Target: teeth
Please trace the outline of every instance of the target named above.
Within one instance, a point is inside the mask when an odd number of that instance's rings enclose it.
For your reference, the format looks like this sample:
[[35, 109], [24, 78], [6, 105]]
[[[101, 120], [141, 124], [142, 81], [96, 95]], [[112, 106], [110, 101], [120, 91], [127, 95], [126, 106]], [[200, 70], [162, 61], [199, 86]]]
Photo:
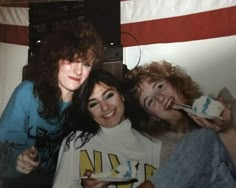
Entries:
[[175, 102], [175, 101], [174, 97], [170, 97], [168, 101], [167, 102], [166, 106], [165, 107], [166, 110], [170, 110], [174, 104]]
[[114, 113], [114, 111], [113, 111], [109, 113], [104, 115], [105, 118], [111, 117]]

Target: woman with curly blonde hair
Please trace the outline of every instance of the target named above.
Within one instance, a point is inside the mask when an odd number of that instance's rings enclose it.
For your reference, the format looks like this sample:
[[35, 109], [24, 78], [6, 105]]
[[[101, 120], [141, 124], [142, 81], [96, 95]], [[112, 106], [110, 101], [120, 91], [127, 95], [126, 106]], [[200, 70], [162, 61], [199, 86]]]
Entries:
[[[128, 82], [128, 91], [134, 98], [137, 103], [153, 118], [150, 119], [157, 121], [158, 119], [158, 125], [154, 125], [155, 127], [159, 125], [170, 131], [179, 132], [185, 132], [193, 129], [193, 120], [188, 116], [181, 114], [185, 112], [181, 112], [173, 109], [166, 109], [167, 106], [170, 100], [174, 98], [175, 102], [179, 104], [183, 104], [192, 105], [194, 100], [202, 95], [201, 91], [198, 84], [182, 69], [178, 66], [175, 66], [170, 63], [165, 61], [155, 62], [141, 66], [136, 67], [128, 72], [125, 77]], [[150, 128], [148, 129], [154, 130]]]
[[[220, 122], [216, 118], [209, 121], [205, 118], [190, 115], [176, 108], [177, 104], [186, 105], [192, 105], [194, 100], [202, 95], [199, 87], [184, 70], [165, 61], [160, 62], [155, 62], [137, 67], [127, 73], [126, 78], [128, 89], [126, 88], [127, 92], [133, 96], [137, 104], [141, 106], [148, 116], [151, 116], [153, 121], [160, 120], [154, 126], [159, 126], [164, 128], [164, 133], [156, 130], [162, 142], [162, 146], [161, 161], [166, 160], [149, 180], [144, 182], [139, 188], [152, 188], [156, 187], [160, 188], [173, 187], [179, 188], [198, 187], [210, 187], [214, 188], [223, 187], [231, 188], [236, 186], [236, 170], [235, 166], [236, 152], [235, 147], [231, 145], [236, 139], [235, 124], [231, 115], [231, 111], [224, 101], [225, 96], [221, 95], [224, 108], [222, 116], [225, 120]], [[149, 130], [146, 122], [142, 129], [153, 134], [153, 129]], [[195, 127], [201, 127], [197, 125], [199, 124], [204, 127], [211, 128], [221, 132], [216, 132], [212, 130], [204, 128], [200, 129], [195, 129]], [[222, 129], [225, 125], [226, 129]]]

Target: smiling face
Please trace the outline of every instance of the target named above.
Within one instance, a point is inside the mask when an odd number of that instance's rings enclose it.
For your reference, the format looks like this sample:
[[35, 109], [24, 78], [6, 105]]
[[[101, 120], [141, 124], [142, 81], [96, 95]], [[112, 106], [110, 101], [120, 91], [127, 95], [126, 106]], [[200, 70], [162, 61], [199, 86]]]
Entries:
[[58, 80], [59, 86], [62, 92], [62, 100], [65, 101], [70, 101], [74, 91], [78, 89], [88, 76], [91, 70], [94, 60], [93, 56], [89, 57], [85, 60], [81, 58], [79, 58], [75, 56], [73, 63], [68, 60], [61, 60], [59, 61], [59, 65]]
[[140, 84], [141, 90], [139, 101], [141, 105], [149, 114], [154, 116], [160, 119], [166, 120], [170, 122], [174, 121], [174, 120], [180, 116], [181, 116], [181, 113], [175, 110], [167, 110], [166, 108], [169, 103], [171, 98], [174, 98], [175, 102], [179, 104], [183, 104], [181, 97], [177, 94], [177, 92], [166, 79], [161, 81], [153, 82], [150, 83], [146, 81], [144, 81]]
[[100, 126], [108, 128], [115, 127], [125, 119], [124, 114], [124, 107], [123, 96], [114, 88], [106, 85], [102, 83], [98, 83], [100, 84], [96, 84], [90, 97], [89, 96], [88, 109], [91, 114], [93, 118]]

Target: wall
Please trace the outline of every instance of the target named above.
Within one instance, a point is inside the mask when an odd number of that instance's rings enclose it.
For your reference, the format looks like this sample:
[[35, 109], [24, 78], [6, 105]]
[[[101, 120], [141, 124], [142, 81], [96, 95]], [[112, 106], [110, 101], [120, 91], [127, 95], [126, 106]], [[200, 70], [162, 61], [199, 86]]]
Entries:
[[160, 0], [131, 0], [125, 1], [121, 1], [121, 25], [122, 43], [124, 46], [124, 63], [127, 64], [128, 68], [132, 68], [138, 64], [140, 65], [154, 61], [165, 60], [183, 67], [200, 85], [206, 94], [217, 94], [220, 88], [227, 86], [236, 97], [236, 89], [235, 85], [236, 55], [235, 51], [236, 43], [236, 1], [228, 0], [221, 1], [209, 0], [205, 1], [193, 0], [187, 0], [183, 1], [173, 0], [168, 1]]
[[0, 114], [1, 114], [11, 94], [16, 86], [17, 85], [21, 82], [22, 76], [22, 68], [26, 63], [27, 65], [28, 51], [28, 46], [15, 45], [11, 44], [3, 43], [0, 42]]
[[[236, 96], [236, 87], [235, 82], [236, 78], [235, 74], [236, 68], [236, 55], [235, 51], [236, 47], [236, 35], [232, 36], [215, 39], [209, 39], [198, 41], [187, 42], [167, 44], [161, 44], [157, 45], [153, 50], [153, 45], [140, 46], [135, 48], [131, 47], [125, 48], [124, 53], [124, 62], [130, 69], [134, 67], [138, 62], [139, 56], [134, 54], [141, 54], [141, 59], [139, 64], [141, 65], [152, 61], [165, 60], [182, 67], [191, 75], [193, 79], [199, 83], [205, 93], [215, 95], [224, 86], [228, 87], [232, 93]], [[154, 50], [156, 53], [153, 53]]]

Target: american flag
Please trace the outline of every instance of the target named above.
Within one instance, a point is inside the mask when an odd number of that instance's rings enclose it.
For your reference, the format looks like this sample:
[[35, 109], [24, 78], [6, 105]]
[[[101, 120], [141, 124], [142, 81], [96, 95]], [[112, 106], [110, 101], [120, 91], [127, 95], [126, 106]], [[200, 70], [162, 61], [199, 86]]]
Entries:
[[[236, 0], [143, 0], [121, 0], [121, 42], [123, 46], [123, 63], [132, 68], [137, 65], [141, 65], [151, 61], [166, 60], [184, 67], [192, 76], [195, 80], [199, 82], [205, 91], [214, 93], [219, 90], [222, 86], [227, 86], [231, 89], [232, 93], [236, 95], [236, 89], [234, 85], [236, 65], [236, 55], [235, 51], [236, 47]], [[21, 81], [21, 73], [23, 65], [27, 64], [29, 37], [29, 9], [27, 0], [0, 0], [0, 89], [0, 113], [5, 104], [16, 85]]]

